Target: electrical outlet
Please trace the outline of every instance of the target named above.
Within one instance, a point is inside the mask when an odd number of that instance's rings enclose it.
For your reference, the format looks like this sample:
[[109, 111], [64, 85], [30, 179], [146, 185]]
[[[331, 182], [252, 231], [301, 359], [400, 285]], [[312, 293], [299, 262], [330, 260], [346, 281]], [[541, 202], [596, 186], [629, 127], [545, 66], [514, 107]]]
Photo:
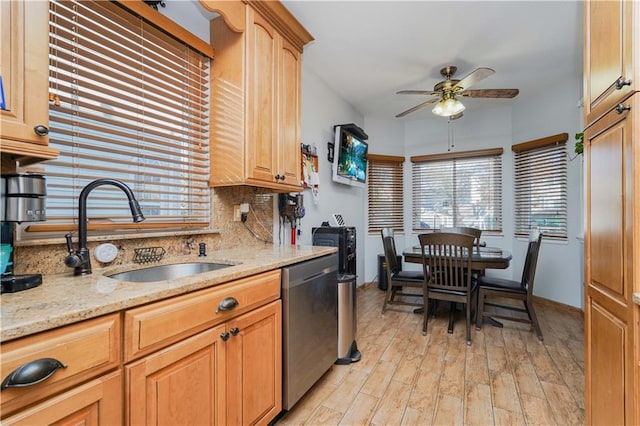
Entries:
[[234, 216], [233, 220], [236, 221], [241, 221], [241, 212], [240, 205], [234, 205]]

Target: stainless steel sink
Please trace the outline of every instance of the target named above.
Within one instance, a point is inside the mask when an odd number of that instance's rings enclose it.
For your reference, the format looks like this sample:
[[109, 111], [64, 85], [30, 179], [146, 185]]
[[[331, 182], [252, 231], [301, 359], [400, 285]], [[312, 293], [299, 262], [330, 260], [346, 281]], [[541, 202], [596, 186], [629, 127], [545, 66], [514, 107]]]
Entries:
[[170, 280], [189, 276], [234, 266], [233, 264], [219, 263], [200, 263], [195, 262], [191, 263], [184, 263], [156, 266], [112, 274], [107, 276], [116, 280], [134, 282], [149, 282]]

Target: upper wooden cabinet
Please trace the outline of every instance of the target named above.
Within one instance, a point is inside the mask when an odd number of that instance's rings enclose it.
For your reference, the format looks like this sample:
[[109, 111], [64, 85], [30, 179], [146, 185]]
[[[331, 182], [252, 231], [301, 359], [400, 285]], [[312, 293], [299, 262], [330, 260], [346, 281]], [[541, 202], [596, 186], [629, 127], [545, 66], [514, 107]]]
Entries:
[[301, 77], [300, 71], [302, 47], [313, 39], [280, 2], [228, 1], [200, 0], [206, 8], [222, 15], [211, 21], [211, 43], [217, 54], [211, 69], [211, 186], [248, 185], [267, 188], [280, 192], [300, 191], [300, 111]]
[[585, 127], [592, 123], [630, 94], [639, 90], [640, 82], [640, 8], [639, 2], [626, 0], [584, 2], [584, 115]]
[[0, 29], [2, 37], [3, 48], [1, 52], [0, 73], [2, 77], [5, 99], [5, 108], [0, 110], [1, 125], [0, 130], [1, 143], [0, 150], [3, 156], [8, 155], [24, 165], [57, 157], [58, 150], [48, 147], [48, 65], [49, 59], [48, 38], [48, 2], [11, 0], [0, 2]]

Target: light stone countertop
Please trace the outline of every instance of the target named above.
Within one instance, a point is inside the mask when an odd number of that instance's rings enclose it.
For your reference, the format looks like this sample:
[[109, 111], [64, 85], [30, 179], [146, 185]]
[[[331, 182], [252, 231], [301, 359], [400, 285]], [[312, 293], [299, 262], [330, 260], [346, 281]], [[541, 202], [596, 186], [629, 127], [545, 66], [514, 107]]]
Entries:
[[[269, 245], [248, 247], [210, 252], [207, 257], [189, 256], [173, 257], [162, 262], [143, 265], [133, 264], [94, 269], [91, 275], [74, 277], [70, 268], [69, 273], [53, 275], [43, 275], [43, 283], [38, 287], [15, 293], [4, 293], [0, 298], [1, 329], [0, 338], [2, 342], [76, 322], [201, 289], [333, 253], [338, 249], [334, 247]], [[164, 264], [184, 262], [210, 262], [231, 263], [235, 266], [172, 280], [144, 283], [123, 282], [105, 276], [114, 273]]]
[[636, 304], [640, 305], [640, 292], [638, 293], [633, 293], [632, 295], [632, 299]]

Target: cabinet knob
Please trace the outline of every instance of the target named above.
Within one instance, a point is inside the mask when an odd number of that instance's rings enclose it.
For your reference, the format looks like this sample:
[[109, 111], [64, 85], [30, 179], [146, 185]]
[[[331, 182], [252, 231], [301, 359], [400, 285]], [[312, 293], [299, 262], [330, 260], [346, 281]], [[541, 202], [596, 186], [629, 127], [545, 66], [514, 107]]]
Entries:
[[234, 327], [230, 329], [230, 333], [234, 336], [236, 336], [239, 332], [240, 331], [239, 328], [235, 327]]
[[230, 335], [228, 332], [224, 332], [220, 334], [220, 338], [224, 341], [227, 341], [229, 339]]
[[631, 85], [632, 81], [631, 79], [625, 79], [624, 77], [620, 77], [615, 83], [616, 90], [619, 90], [628, 85], [629, 86]]
[[10, 373], [4, 380], [0, 386], [0, 390], [12, 387], [25, 387], [32, 386], [45, 380], [52, 376], [58, 368], [66, 368], [66, 366], [56, 359], [50, 358], [43, 358], [41, 359], [34, 360], [20, 366]]
[[34, 131], [37, 135], [41, 136], [45, 136], [49, 133], [49, 129], [46, 126], [42, 125], [38, 125], [34, 126]]
[[631, 109], [631, 106], [629, 105], [625, 105], [621, 103], [617, 105], [615, 110], [618, 114], [622, 114], [625, 111], [627, 111]]
[[278, 174], [274, 176], [276, 181], [278, 181], [283, 177], [279, 174]]

